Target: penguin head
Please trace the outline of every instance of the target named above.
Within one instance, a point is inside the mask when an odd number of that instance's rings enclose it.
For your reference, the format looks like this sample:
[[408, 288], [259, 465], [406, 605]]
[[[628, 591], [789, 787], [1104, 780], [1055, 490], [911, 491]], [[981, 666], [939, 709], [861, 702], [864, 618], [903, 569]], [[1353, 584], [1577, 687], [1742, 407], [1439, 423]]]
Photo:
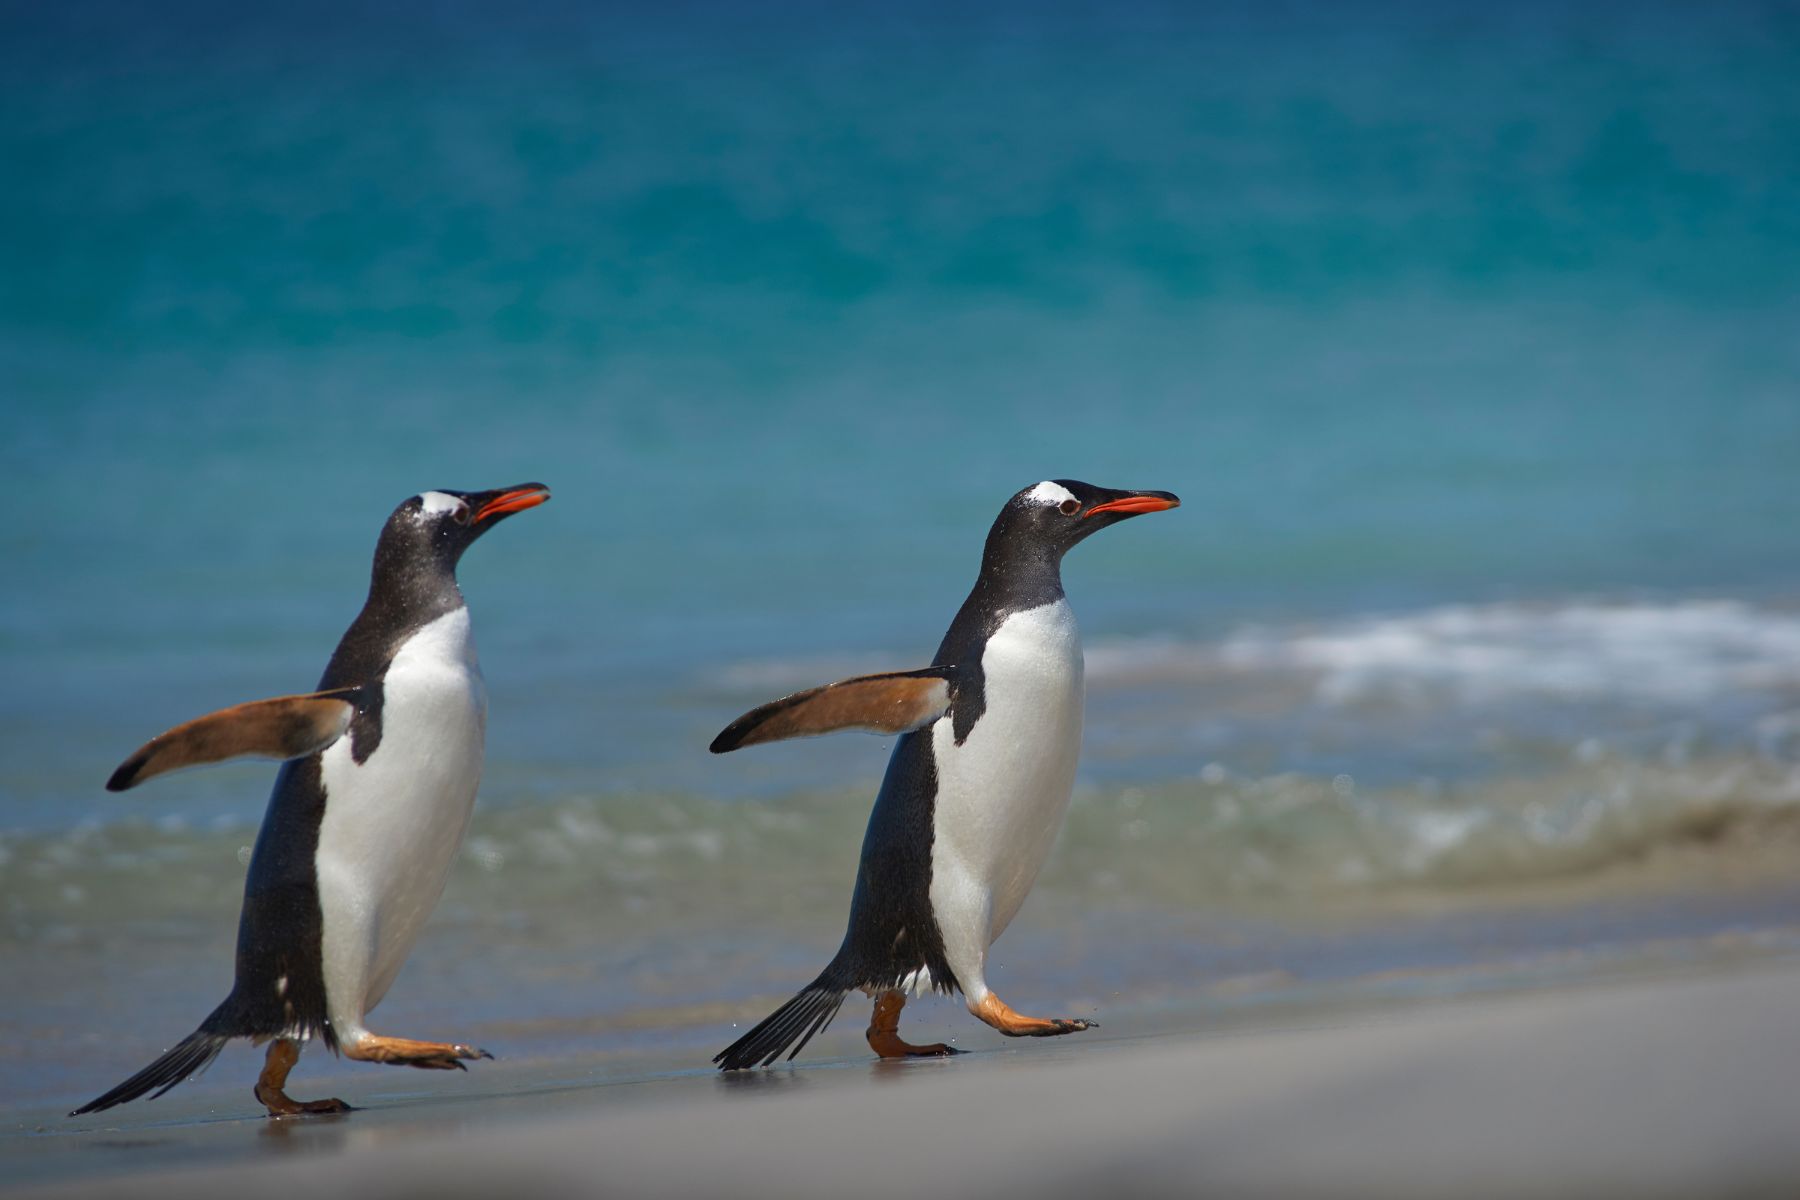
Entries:
[[1095, 532], [1137, 515], [1179, 507], [1180, 501], [1174, 494], [1163, 491], [1131, 491], [1102, 488], [1073, 479], [1044, 481], [1020, 491], [1009, 500], [996, 522], [990, 538], [999, 538], [1016, 546], [1050, 551], [1057, 557]]
[[463, 552], [481, 536], [511, 514], [539, 505], [551, 498], [548, 488], [538, 483], [530, 483], [480, 492], [441, 490], [426, 491], [403, 502], [388, 519], [375, 552], [378, 572], [383, 566], [424, 574], [453, 573]]

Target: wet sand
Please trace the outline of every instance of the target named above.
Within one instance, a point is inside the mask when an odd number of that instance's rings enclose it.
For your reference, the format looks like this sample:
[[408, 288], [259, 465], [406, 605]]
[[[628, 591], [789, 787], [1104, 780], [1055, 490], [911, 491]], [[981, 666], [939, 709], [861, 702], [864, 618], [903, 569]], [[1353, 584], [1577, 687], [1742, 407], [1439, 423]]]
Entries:
[[413, 1196], [1134, 1196], [1185, 1195], [1457, 1197], [1544, 1195], [1729, 1196], [1794, 1195], [1800, 1180], [1800, 964], [1662, 977], [1458, 1001], [1318, 1012], [1277, 1027], [1195, 1030], [1013, 1043], [949, 1060], [889, 1063], [847, 1058], [726, 1077], [699, 1070], [634, 1078], [628, 1065], [603, 1078], [572, 1064], [515, 1064], [401, 1098], [359, 1095], [370, 1107], [347, 1117], [271, 1123], [206, 1094], [120, 1110], [112, 1122], [15, 1124], [0, 1141], [0, 1169], [15, 1194], [70, 1197]]

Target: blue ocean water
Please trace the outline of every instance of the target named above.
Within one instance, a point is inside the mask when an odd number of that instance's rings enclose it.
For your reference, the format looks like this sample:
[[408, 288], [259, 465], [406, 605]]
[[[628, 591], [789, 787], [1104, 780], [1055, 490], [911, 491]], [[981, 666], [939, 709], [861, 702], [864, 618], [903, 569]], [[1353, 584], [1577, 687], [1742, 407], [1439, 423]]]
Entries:
[[[70, 988], [118, 953], [146, 887], [195, 963], [228, 944], [238, 847], [259, 816], [267, 770], [227, 767], [116, 798], [98, 788], [121, 755], [164, 726], [223, 704], [309, 687], [361, 600], [373, 538], [390, 507], [420, 489], [547, 481], [556, 499], [484, 540], [462, 569], [492, 691], [488, 774], [469, 868], [526, 921], [579, 885], [670, 939], [734, 904], [778, 904], [744, 845], [835, 906], [884, 745], [845, 738], [711, 760], [709, 736], [750, 703], [839, 674], [924, 662], [972, 579], [984, 529], [1005, 496], [1046, 476], [1178, 491], [1185, 505], [1083, 545], [1066, 572], [1093, 653], [1085, 791], [1050, 887], [1184, 906], [1283, 886], [1558, 877], [1743, 823], [1792, 847], [1800, 801], [1800, 20], [1784, 5], [1393, 4], [1334, 5], [586, 5], [6, 5], [0, 15], [0, 462], [11, 499], [0, 545], [0, 870], [10, 955], [61, 953]], [[758, 954], [812, 956], [810, 909]]]

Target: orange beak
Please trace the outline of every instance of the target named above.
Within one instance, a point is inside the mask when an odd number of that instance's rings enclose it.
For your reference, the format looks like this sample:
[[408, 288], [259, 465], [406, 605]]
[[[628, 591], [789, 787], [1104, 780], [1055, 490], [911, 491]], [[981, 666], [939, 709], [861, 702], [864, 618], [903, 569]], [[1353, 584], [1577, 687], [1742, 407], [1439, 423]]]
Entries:
[[481, 505], [474, 514], [475, 523], [479, 524], [485, 521], [541, 505], [551, 498], [549, 488], [539, 484], [532, 484], [502, 492]]
[[1178, 507], [1180, 503], [1179, 499], [1166, 495], [1139, 495], [1124, 497], [1097, 505], [1084, 514], [1084, 518], [1110, 512], [1126, 514], [1139, 514], [1166, 510]]

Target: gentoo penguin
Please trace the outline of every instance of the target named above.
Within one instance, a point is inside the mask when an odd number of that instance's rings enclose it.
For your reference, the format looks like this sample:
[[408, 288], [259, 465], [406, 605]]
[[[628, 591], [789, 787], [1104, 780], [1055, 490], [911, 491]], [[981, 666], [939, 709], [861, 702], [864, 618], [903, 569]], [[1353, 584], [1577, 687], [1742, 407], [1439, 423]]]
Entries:
[[549, 489], [535, 483], [476, 493], [429, 491], [405, 501], [390, 516], [377, 541], [368, 600], [336, 648], [314, 693], [246, 703], [177, 726], [147, 743], [120, 766], [106, 786], [116, 792], [180, 768], [246, 755], [282, 760], [248, 869], [232, 991], [199, 1028], [139, 1073], [70, 1115], [101, 1111], [155, 1090], [158, 1096], [206, 1067], [233, 1037], [271, 1043], [254, 1094], [272, 1117], [349, 1111], [343, 1100], [294, 1101], [282, 1089], [303, 1043], [315, 1037], [353, 1059], [432, 1069], [464, 1069], [461, 1060], [492, 1057], [467, 1044], [423, 1041], [374, 1034], [364, 1022], [389, 989], [439, 897], [469, 821], [483, 762], [487, 698], [455, 569], [464, 550], [506, 516], [544, 503]]
[[849, 990], [857, 988], [875, 1000], [867, 1041], [881, 1058], [950, 1054], [947, 1045], [912, 1046], [898, 1036], [898, 1018], [908, 993], [961, 991], [971, 1014], [1007, 1036], [1053, 1036], [1091, 1028], [1089, 1020], [1023, 1017], [991, 991], [986, 976], [988, 950], [1016, 915], [1056, 839], [1070, 799], [1083, 723], [1083, 655], [1059, 573], [1064, 552], [1094, 532], [1139, 514], [1177, 507], [1179, 499], [1168, 492], [1107, 490], [1069, 479], [1024, 488], [1006, 503], [988, 534], [979, 575], [928, 668], [853, 678], [776, 700], [737, 718], [710, 745], [714, 754], [764, 742], [852, 728], [899, 734], [864, 837], [846, 936], [833, 960], [809, 986], [712, 1060], [725, 1071], [771, 1064], [791, 1046], [790, 1059], [834, 1017]]

